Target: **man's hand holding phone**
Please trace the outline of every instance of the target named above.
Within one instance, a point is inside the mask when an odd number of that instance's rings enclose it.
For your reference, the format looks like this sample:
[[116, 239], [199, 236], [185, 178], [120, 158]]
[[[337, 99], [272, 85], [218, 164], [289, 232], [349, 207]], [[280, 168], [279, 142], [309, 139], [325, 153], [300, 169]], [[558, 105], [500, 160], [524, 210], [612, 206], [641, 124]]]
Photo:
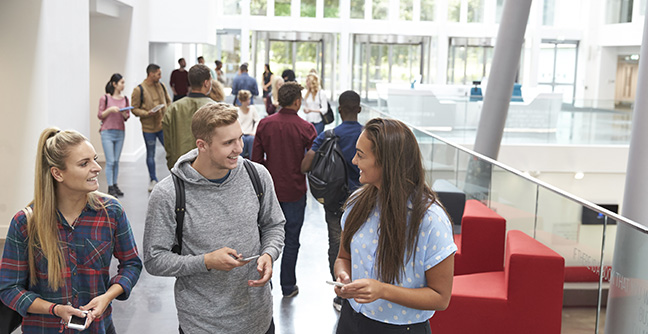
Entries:
[[273, 263], [272, 259], [270, 255], [265, 253], [259, 257], [257, 261], [257, 270], [260, 276], [260, 280], [249, 280], [248, 285], [252, 287], [259, 287], [263, 286], [271, 279], [273, 272]]
[[237, 267], [247, 264], [247, 262], [240, 261], [237, 259], [243, 259], [242, 254], [238, 254], [237, 251], [228, 247], [224, 247], [222, 248], [204, 255], [204, 261], [207, 269], [213, 269], [225, 271], [229, 271]]

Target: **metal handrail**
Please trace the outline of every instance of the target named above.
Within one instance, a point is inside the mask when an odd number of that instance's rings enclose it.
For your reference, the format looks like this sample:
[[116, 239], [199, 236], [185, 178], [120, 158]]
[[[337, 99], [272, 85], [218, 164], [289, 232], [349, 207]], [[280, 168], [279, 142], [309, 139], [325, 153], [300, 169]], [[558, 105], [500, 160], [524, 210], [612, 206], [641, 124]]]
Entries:
[[[474, 156], [491, 164], [525, 179], [537, 185], [547, 189], [555, 193], [581, 205], [591, 210], [602, 214], [618, 222], [622, 222], [643, 233], [648, 235], [648, 227], [615, 213], [610, 211], [591, 202], [576, 196], [561, 189], [525, 174], [517, 170], [498, 161], [474, 151], [448, 141], [437, 135], [413, 125], [407, 122], [400, 120], [411, 128], [415, 129], [440, 141], [456, 149]], [[362, 108], [366, 110], [369, 109], [387, 118], [396, 118], [391, 115], [378, 110], [371, 106], [362, 103]]]

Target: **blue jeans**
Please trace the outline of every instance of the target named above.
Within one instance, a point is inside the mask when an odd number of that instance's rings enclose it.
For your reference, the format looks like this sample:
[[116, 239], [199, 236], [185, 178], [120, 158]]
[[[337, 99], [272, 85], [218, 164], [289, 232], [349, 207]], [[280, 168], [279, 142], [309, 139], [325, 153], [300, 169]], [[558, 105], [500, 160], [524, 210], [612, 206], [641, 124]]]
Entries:
[[240, 155], [245, 158], [251, 159], [254, 140], [254, 136], [250, 135], [244, 134], [242, 138], [243, 140], [243, 150], [241, 154]]
[[151, 182], [153, 180], [158, 181], [156, 175], [155, 159], [156, 143], [156, 137], [162, 145], [164, 145], [163, 132], [162, 130], [158, 131], [159, 132], [151, 133], [143, 132], [143, 136], [145, 141], [147, 154], [146, 161], [149, 173], [150, 178]]
[[314, 125], [318, 135], [322, 132], [324, 131], [324, 129], [325, 125], [323, 121], [322, 121], [318, 123], [310, 123]]
[[125, 134], [125, 130], [110, 129], [108, 130], [104, 130], [100, 132], [102, 144], [106, 161], [106, 167], [105, 165], [107, 183], [110, 187], [117, 183], [119, 166], [119, 161], [124, 142]]
[[300, 233], [303, 225], [306, 203], [306, 195], [303, 195], [302, 198], [295, 202], [279, 202], [286, 220], [285, 227], [285, 244], [282, 257], [280, 276], [280, 282], [283, 294], [290, 294], [296, 284], [296, 276], [295, 271], [300, 244], [299, 241]]

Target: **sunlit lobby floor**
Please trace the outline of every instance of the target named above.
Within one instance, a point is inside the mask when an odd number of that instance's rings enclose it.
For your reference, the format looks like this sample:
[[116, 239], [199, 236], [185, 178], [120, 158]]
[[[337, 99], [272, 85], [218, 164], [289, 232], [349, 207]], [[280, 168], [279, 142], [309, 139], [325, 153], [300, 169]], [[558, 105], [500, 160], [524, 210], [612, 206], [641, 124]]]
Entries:
[[[334, 294], [332, 288], [324, 282], [329, 278], [327, 258], [327, 233], [322, 206], [309, 196], [307, 204], [304, 226], [301, 235], [301, 245], [297, 267], [297, 283], [301, 291], [295, 298], [283, 298], [278, 287], [280, 263], [274, 264], [274, 320], [277, 334], [308, 333], [334, 333], [338, 316], [332, 305]], [[144, 270], [128, 301], [113, 301], [113, 319], [118, 333], [159, 334], [178, 333], [178, 325], [173, 294], [174, 278], [156, 277], [150, 275]], [[141, 247], [148, 196], [148, 176], [144, 156], [135, 162], [120, 162], [119, 185], [126, 195], [120, 199], [130, 220], [137, 242]], [[562, 333], [573, 334], [595, 333], [595, 308], [570, 308], [563, 309]], [[158, 144], [156, 159], [158, 178], [161, 179], [170, 174], [166, 167], [163, 147]], [[106, 191], [105, 174], [100, 175], [101, 191]], [[116, 261], [114, 259], [112, 273], [116, 270]], [[599, 333], [603, 332], [601, 323]], [[0, 240], [2, 246], [5, 240]]]

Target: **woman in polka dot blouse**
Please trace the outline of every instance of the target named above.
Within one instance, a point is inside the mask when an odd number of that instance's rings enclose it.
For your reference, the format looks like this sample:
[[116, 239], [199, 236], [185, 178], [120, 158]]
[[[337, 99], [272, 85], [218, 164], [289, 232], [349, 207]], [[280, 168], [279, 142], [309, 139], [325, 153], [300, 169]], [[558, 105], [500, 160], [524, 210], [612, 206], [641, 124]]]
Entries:
[[346, 299], [342, 307], [337, 333], [383, 333], [387, 332], [430, 333], [430, 327], [427, 321], [438, 310], [444, 310], [449, 304], [452, 288], [454, 257], [457, 248], [453, 241], [452, 224], [445, 210], [437, 200], [436, 196], [426, 184], [420, 151], [415, 136], [407, 126], [396, 120], [375, 118], [367, 123], [356, 144], [356, 154], [353, 160], [360, 170], [360, 182], [364, 185], [351, 195], [341, 221], [342, 227], [341, 245], [335, 265], [337, 281], [346, 284], [342, 287], [335, 287], [336, 295]]

